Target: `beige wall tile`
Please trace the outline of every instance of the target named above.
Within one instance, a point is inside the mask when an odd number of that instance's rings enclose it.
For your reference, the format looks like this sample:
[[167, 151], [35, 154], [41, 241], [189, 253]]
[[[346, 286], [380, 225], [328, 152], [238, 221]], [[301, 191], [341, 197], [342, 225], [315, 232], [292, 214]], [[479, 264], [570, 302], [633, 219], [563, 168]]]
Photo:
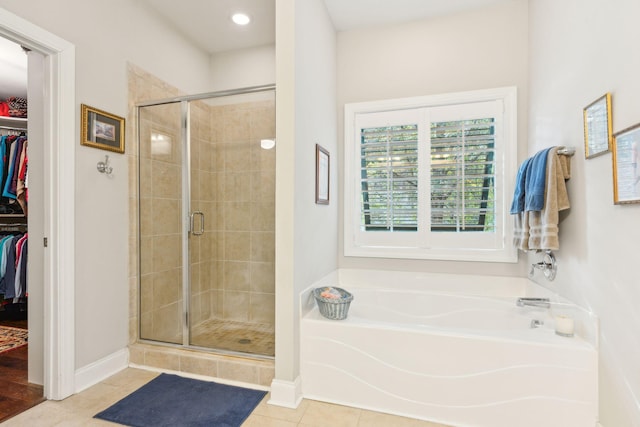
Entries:
[[248, 291], [250, 282], [250, 263], [247, 261], [224, 261], [224, 275], [223, 288], [224, 290], [239, 291]]
[[250, 276], [250, 289], [252, 292], [269, 293], [275, 293], [275, 270], [273, 262], [251, 262], [250, 267], [251, 271]]
[[223, 205], [224, 230], [229, 231], [251, 231], [252, 220], [251, 209], [252, 204], [248, 202], [239, 202], [234, 201], [230, 202], [224, 202]]
[[275, 262], [275, 239], [274, 232], [251, 232], [251, 261], [271, 262]]
[[254, 364], [250, 363], [226, 361], [218, 361], [218, 373], [220, 378], [250, 383], [257, 384], [259, 380], [259, 368]]
[[225, 260], [246, 261], [250, 260], [251, 251], [252, 233], [246, 232], [224, 232], [224, 253], [223, 255]]
[[[144, 213], [151, 213], [151, 215], [145, 215], [145, 223], [147, 222], [149, 217], [151, 216], [153, 235], [180, 233], [182, 228], [181, 213], [181, 199], [173, 199], [155, 198], [153, 199], [143, 199], [143, 202], [151, 201], [151, 210], [146, 210], [150, 208], [146, 205], [143, 205]], [[146, 229], [147, 225], [146, 223], [143, 229]]]
[[[140, 313], [147, 313], [153, 310], [153, 274], [146, 274], [140, 277]], [[133, 291], [137, 294], [135, 290]]]
[[232, 142], [246, 140], [250, 137], [250, 112], [246, 110], [240, 110], [232, 106], [224, 110], [223, 115], [223, 140], [226, 142]]
[[160, 198], [181, 198], [181, 168], [176, 165], [164, 162], [157, 161], [153, 161], [151, 174], [152, 186], [152, 196]]
[[224, 319], [240, 321], [249, 321], [249, 314], [250, 300], [248, 292], [224, 291], [223, 296], [223, 317]]
[[153, 271], [158, 272], [180, 267], [182, 258], [181, 254], [182, 250], [181, 236], [178, 234], [173, 235], [157, 236], [153, 236]]
[[178, 302], [168, 305], [153, 311], [153, 331], [151, 337], [156, 340], [177, 343], [182, 343], [182, 313], [183, 309], [182, 305], [182, 301], [178, 301]]
[[170, 304], [176, 303], [182, 299], [182, 268], [175, 268], [173, 269], [153, 274], [153, 304], [154, 310]]
[[231, 172], [229, 173], [225, 173], [223, 177], [223, 201], [251, 201], [251, 177], [249, 173], [243, 172]]
[[144, 349], [138, 347], [138, 346], [134, 345], [130, 345], [129, 348], [129, 362], [134, 364], [143, 365], [144, 365], [144, 356], [145, 352]]
[[201, 355], [180, 355], [180, 371], [199, 375], [203, 375], [211, 377], [218, 377], [218, 368], [216, 360], [200, 356]]
[[250, 229], [253, 231], [275, 231], [275, 203], [271, 202], [259, 202], [255, 203], [250, 203], [251, 221]]
[[180, 356], [176, 353], [171, 352], [167, 350], [157, 350], [145, 349], [145, 365], [158, 368], [179, 371], [180, 365]]
[[149, 198], [141, 198], [140, 201], [140, 230], [141, 236], [149, 236], [153, 235], [153, 217], [154, 219], [153, 210], [153, 199]]
[[269, 294], [251, 293], [250, 298], [250, 321], [252, 322], [264, 324], [275, 324], [275, 299], [274, 294]]

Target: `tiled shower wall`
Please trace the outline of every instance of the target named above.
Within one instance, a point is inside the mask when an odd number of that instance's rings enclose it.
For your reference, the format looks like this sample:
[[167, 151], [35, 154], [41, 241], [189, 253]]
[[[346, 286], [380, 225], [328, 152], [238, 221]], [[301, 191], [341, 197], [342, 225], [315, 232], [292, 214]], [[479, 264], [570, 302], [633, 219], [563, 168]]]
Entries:
[[275, 235], [275, 149], [265, 150], [260, 147], [261, 138], [275, 138], [275, 101], [260, 101], [227, 106], [218, 106], [211, 109], [213, 127], [222, 130], [218, 135], [214, 173], [218, 186], [215, 198], [218, 212], [215, 224], [219, 238], [218, 257], [218, 305], [216, 314], [219, 318], [254, 323], [273, 325], [275, 318], [275, 273], [274, 269]]
[[[203, 236], [190, 238], [192, 287], [191, 313], [193, 325], [212, 317], [274, 325], [274, 282], [275, 150], [260, 149], [260, 138], [275, 137], [275, 102], [271, 100], [229, 106], [209, 105], [204, 101], [192, 102], [191, 107], [192, 209], [205, 212], [205, 232]], [[130, 343], [138, 340], [138, 306], [137, 275], [140, 274], [142, 288], [141, 297], [143, 337], [172, 341], [180, 338], [182, 302], [180, 256], [181, 250], [179, 233], [181, 162], [178, 143], [170, 151], [153, 153], [142, 150], [140, 194], [136, 185], [137, 163], [137, 138], [134, 131], [136, 119], [135, 102], [180, 96], [178, 91], [137, 67], [129, 65], [130, 108], [127, 144], [130, 172], [130, 270], [131, 303]], [[173, 141], [180, 141], [179, 106], [154, 107], [150, 119], [141, 123], [141, 138], [150, 138], [151, 130], [161, 133]], [[142, 257], [139, 272], [137, 262], [137, 200], [140, 196], [143, 210], [154, 213], [141, 219]]]

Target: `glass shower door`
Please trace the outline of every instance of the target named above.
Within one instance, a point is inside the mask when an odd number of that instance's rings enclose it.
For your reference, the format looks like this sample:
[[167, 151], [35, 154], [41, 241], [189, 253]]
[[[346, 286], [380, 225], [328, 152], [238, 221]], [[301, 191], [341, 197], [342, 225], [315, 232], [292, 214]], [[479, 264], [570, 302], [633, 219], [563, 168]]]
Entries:
[[191, 101], [189, 110], [190, 168], [190, 211], [195, 214], [194, 225], [201, 233], [191, 233], [189, 238], [191, 278], [189, 328], [189, 345], [237, 353], [247, 353], [268, 356], [274, 356], [275, 288], [275, 148], [265, 140], [273, 141], [275, 136], [275, 95], [273, 91], [259, 94], [244, 94]]
[[275, 93], [269, 91], [189, 98], [140, 106], [138, 110], [139, 122], [139, 299], [140, 339], [233, 353], [251, 354], [270, 357], [274, 356], [275, 283]]
[[179, 344], [183, 344], [184, 333], [183, 262], [183, 182], [183, 129], [181, 125], [182, 109], [181, 102], [139, 107], [139, 240], [140, 254], [139, 258], [140, 284], [140, 339]]

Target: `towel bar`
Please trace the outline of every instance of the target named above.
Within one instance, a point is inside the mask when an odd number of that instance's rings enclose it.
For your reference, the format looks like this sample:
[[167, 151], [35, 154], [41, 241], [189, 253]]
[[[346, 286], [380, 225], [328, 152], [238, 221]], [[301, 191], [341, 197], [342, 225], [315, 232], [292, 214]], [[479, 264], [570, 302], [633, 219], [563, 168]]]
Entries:
[[569, 156], [573, 156], [575, 153], [576, 149], [573, 147], [562, 147], [557, 150], [557, 154]]

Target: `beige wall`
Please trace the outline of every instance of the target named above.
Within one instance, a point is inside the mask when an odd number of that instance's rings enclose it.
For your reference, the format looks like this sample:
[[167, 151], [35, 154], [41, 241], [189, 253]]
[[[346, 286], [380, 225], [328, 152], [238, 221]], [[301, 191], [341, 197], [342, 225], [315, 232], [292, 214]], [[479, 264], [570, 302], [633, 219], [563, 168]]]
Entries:
[[[526, 0], [517, 0], [467, 13], [391, 26], [341, 32], [337, 38], [338, 107], [340, 152], [343, 152], [343, 130], [344, 104], [348, 103], [511, 86], [516, 86], [518, 91], [518, 157], [523, 158], [526, 153], [527, 140], [528, 67], [528, 13]], [[396, 269], [418, 271], [521, 276], [526, 274], [523, 259], [519, 264], [414, 260], [369, 259], [343, 256], [343, 238], [341, 225], [339, 241], [339, 267]], [[340, 189], [344, 182], [340, 179]]]

